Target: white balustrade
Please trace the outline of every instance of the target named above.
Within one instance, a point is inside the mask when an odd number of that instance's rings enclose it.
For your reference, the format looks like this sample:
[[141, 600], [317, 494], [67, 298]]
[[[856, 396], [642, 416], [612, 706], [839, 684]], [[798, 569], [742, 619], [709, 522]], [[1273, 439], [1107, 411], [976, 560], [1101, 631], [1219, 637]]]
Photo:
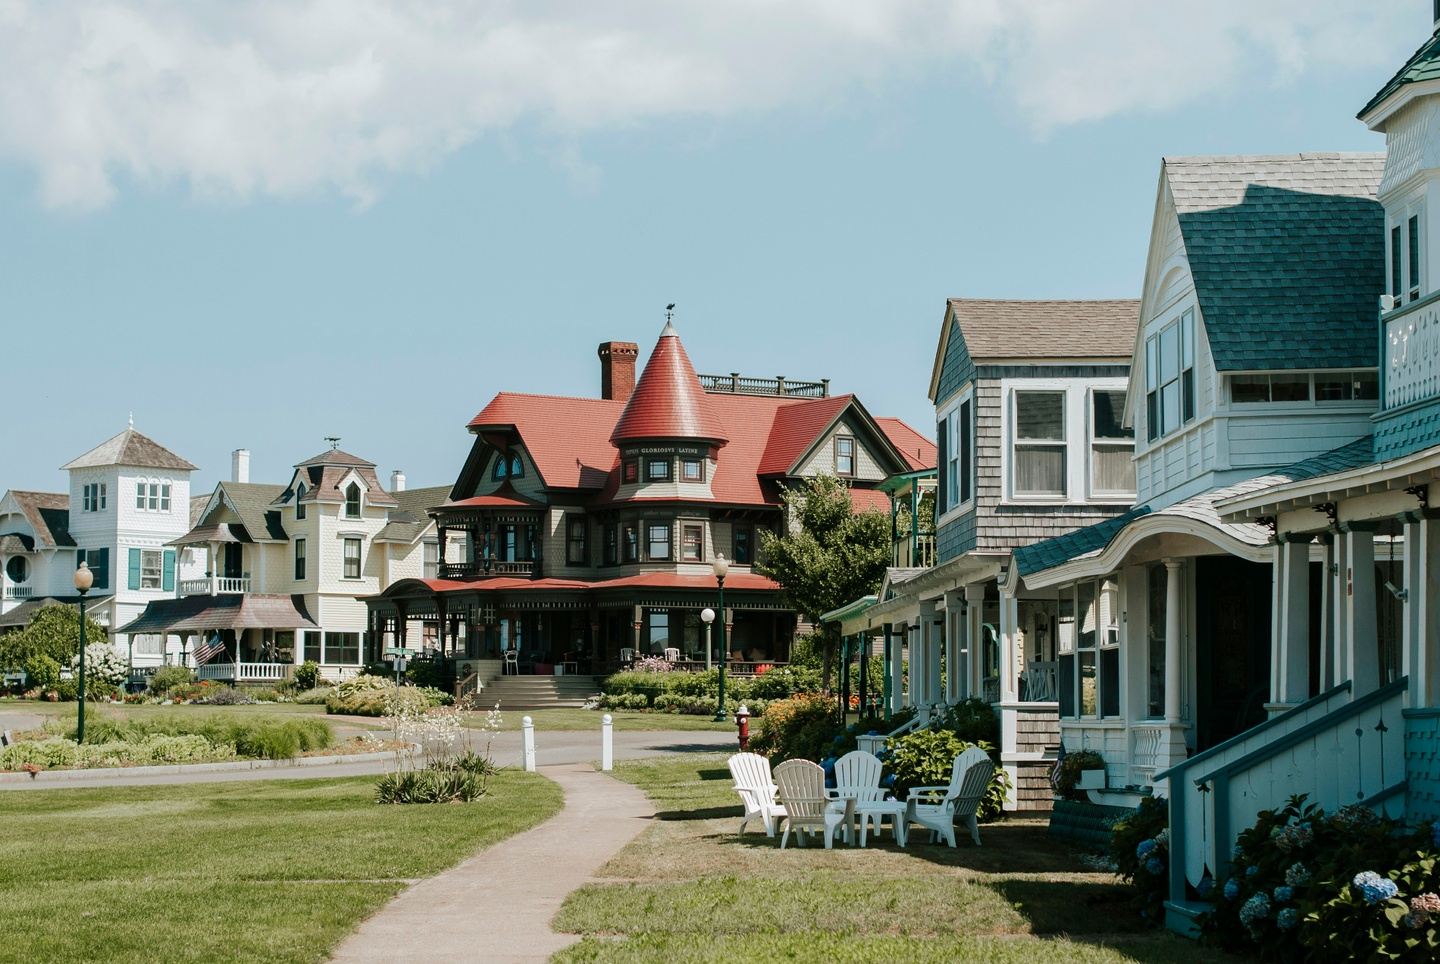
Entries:
[[236, 594], [243, 594], [251, 592], [251, 578], [246, 577], [204, 577], [179, 581], [179, 595]]
[[1131, 728], [1131, 746], [1130, 761], [1131, 773], [1130, 784], [1143, 787], [1150, 785], [1154, 774], [1162, 762], [1161, 754], [1166, 744], [1169, 726], [1164, 724], [1149, 725], [1137, 724]]
[[1440, 302], [1428, 302], [1398, 311], [1385, 319], [1386, 366], [1384, 408], [1388, 410], [1425, 399], [1440, 397]]
[[33, 587], [27, 586], [11, 585], [5, 587], [4, 598], [14, 600], [22, 600], [31, 598], [33, 594]]
[[[281, 663], [240, 662], [238, 666], [238, 681], [249, 682], [259, 681], [266, 682], [278, 682], [287, 679], [294, 668], [292, 664]], [[230, 662], [214, 662], [197, 666], [196, 675], [198, 679], [218, 681], [237, 681], [237, 664]]]

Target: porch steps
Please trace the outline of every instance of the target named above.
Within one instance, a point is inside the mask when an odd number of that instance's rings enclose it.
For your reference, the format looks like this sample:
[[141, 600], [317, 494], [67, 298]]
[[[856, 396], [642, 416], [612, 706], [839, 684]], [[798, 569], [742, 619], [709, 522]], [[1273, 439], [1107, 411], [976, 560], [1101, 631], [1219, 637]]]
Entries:
[[489, 706], [499, 701], [502, 711], [571, 707], [581, 708], [587, 699], [599, 695], [600, 689], [597, 679], [589, 676], [502, 676], [487, 683], [480, 697], [480, 705]]

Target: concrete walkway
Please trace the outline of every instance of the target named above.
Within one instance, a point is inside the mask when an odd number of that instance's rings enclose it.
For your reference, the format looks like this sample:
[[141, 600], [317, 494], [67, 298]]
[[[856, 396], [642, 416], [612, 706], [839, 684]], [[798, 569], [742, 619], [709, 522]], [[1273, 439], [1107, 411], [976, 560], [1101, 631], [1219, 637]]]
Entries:
[[645, 827], [656, 810], [642, 791], [583, 765], [543, 767], [541, 772], [560, 785], [566, 795], [563, 811], [539, 826], [486, 849], [451, 870], [415, 884], [369, 919], [338, 948], [332, 960], [345, 964], [443, 960], [495, 964], [544, 961], [579, 938], [553, 933], [548, 924], [570, 892], [593, 879], [597, 870]]

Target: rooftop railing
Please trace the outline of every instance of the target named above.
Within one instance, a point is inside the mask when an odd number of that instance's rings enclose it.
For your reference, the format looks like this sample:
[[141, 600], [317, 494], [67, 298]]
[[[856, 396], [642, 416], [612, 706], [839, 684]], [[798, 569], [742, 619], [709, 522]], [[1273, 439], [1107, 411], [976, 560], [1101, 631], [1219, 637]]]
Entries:
[[789, 380], [782, 376], [772, 378], [743, 376], [738, 373], [731, 373], [727, 375], [701, 374], [698, 377], [705, 392], [744, 395], [775, 396], [788, 396], [810, 398], [824, 398], [829, 396], [829, 380], [809, 381]]

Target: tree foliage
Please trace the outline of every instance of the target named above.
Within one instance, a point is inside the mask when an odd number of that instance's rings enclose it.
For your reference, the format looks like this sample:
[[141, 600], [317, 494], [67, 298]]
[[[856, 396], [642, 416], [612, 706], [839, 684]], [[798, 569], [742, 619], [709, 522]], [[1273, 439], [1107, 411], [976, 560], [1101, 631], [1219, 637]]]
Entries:
[[[885, 514], [874, 511], [855, 513], [847, 485], [834, 476], [822, 475], [781, 493], [787, 507], [788, 529], [783, 535], [761, 532], [760, 555], [755, 570], [779, 582], [788, 603], [807, 620], [819, 627], [821, 615], [878, 590], [891, 557], [890, 520]], [[829, 687], [833, 657], [839, 640], [838, 628], [823, 626], [824, 664], [824, 686]]]
[[[41, 608], [25, 628], [0, 636], [0, 668], [24, 669], [33, 676], [45, 676], [49, 666], [69, 666], [79, 651], [79, 616], [76, 606], [56, 604]], [[91, 619], [86, 620], [87, 643], [108, 641], [106, 630]]]

